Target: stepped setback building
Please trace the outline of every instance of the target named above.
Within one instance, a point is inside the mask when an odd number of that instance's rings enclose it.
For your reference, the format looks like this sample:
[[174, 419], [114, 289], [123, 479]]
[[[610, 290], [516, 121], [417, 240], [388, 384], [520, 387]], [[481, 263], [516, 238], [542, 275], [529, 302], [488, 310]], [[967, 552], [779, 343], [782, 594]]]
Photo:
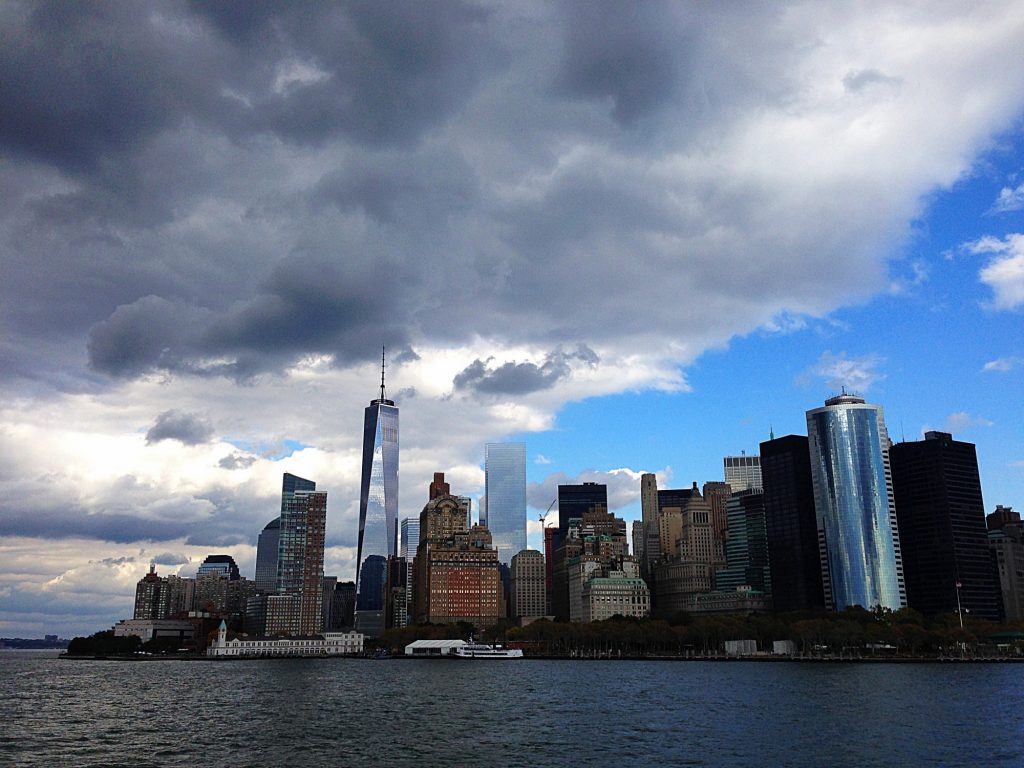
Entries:
[[416, 622], [449, 623], [465, 621], [481, 627], [491, 624], [505, 617], [505, 605], [498, 554], [493, 547], [490, 533], [485, 526], [475, 525], [467, 529], [464, 505], [451, 493], [442, 473], [435, 473], [430, 489], [430, 498], [420, 514], [420, 539], [414, 567], [415, 617]]

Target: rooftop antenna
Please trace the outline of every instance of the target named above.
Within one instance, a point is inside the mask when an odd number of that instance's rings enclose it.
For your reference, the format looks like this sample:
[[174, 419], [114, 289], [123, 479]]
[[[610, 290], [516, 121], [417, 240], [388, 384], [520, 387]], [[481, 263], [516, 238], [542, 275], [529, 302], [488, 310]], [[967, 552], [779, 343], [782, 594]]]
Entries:
[[770, 440], [774, 440], [775, 438], [774, 432], [773, 430], [773, 426], [770, 422]]
[[385, 351], [386, 347], [382, 344], [382, 360], [381, 381], [380, 390], [381, 388], [381, 393], [380, 397], [381, 401], [385, 400]]

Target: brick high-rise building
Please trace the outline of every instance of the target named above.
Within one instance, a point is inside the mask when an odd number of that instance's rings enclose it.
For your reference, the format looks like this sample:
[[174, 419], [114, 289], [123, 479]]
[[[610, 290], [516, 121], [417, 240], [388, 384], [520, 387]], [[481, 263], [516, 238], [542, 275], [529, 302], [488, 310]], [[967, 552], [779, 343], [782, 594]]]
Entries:
[[430, 498], [420, 515], [420, 539], [414, 568], [415, 618], [417, 622], [446, 623], [465, 621], [479, 626], [493, 623], [505, 617], [505, 607], [498, 554], [493, 547], [491, 535], [486, 527], [477, 524], [467, 529], [465, 508], [458, 497], [451, 495], [442, 473], [436, 473], [430, 487]]
[[296, 491], [284, 500], [280, 532], [278, 594], [293, 597], [292, 619], [288, 634], [310, 635], [319, 633], [322, 629], [323, 572], [327, 497], [326, 492], [308, 491]]

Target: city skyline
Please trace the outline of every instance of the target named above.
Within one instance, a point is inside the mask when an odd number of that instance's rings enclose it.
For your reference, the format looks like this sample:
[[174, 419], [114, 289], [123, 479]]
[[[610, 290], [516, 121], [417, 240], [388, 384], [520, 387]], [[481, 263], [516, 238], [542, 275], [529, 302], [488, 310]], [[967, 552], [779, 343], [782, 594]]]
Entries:
[[387, 344], [389, 393], [402, 410], [402, 479], [396, 519], [419, 513], [423, 486], [436, 470], [478, 503], [484, 492], [483, 446], [490, 442], [525, 442], [529, 545], [542, 550], [538, 522], [562, 484], [606, 484], [610, 511], [629, 521], [640, 517], [639, 476], [651, 471], [664, 489], [721, 479], [723, 456], [753, 455], [770, 435], [803, 434], [805, 412], [846, 387], [883, 406], [896, 442], [939, 430], [976, 445], [985, 510], [1024, 506], [1024, 416], [1017, 407], [1024, 368], [1024, 86], [1014, 66], [1024, 45], [1024, 9], [1010, 1], [965, 8], [778, 4], [755, 9], [651, 3], [635, 8], [585, 5], [274, 6], [240, 15], [210, 7], [143, 3], [67, 6], [58, 26], [41, 3], [14, 4], [0, 21], [8, 48], [0, 91], [0, 270], [0, 451], [0, 630], [9, 635], [80, 634], [131, 612], [127, 597], [153, 561], [163, 573], [191, 573], [211, 551], [231, 555], [245, 574], [254, 574], [257, 536], [275, 514], [282, 471], [313, 478], [330, 494], [325, 569], [343, 579], [354, 579], [358, 552], [364, 409], [379, 376], [380, 347]]

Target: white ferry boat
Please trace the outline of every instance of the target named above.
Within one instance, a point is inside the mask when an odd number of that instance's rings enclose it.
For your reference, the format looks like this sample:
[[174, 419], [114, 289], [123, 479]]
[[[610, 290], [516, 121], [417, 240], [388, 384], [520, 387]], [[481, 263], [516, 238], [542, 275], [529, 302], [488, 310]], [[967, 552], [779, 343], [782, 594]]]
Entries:
[[486, 659], [506, 659], [523, 658], [523, 651], [519, 649], [513, 649], [505, 648], [499, 645], [491, 645], [475, 642], [471, 636], [469, 642], [464, 645], [457, 647], [450, 655], [455, 658]]

